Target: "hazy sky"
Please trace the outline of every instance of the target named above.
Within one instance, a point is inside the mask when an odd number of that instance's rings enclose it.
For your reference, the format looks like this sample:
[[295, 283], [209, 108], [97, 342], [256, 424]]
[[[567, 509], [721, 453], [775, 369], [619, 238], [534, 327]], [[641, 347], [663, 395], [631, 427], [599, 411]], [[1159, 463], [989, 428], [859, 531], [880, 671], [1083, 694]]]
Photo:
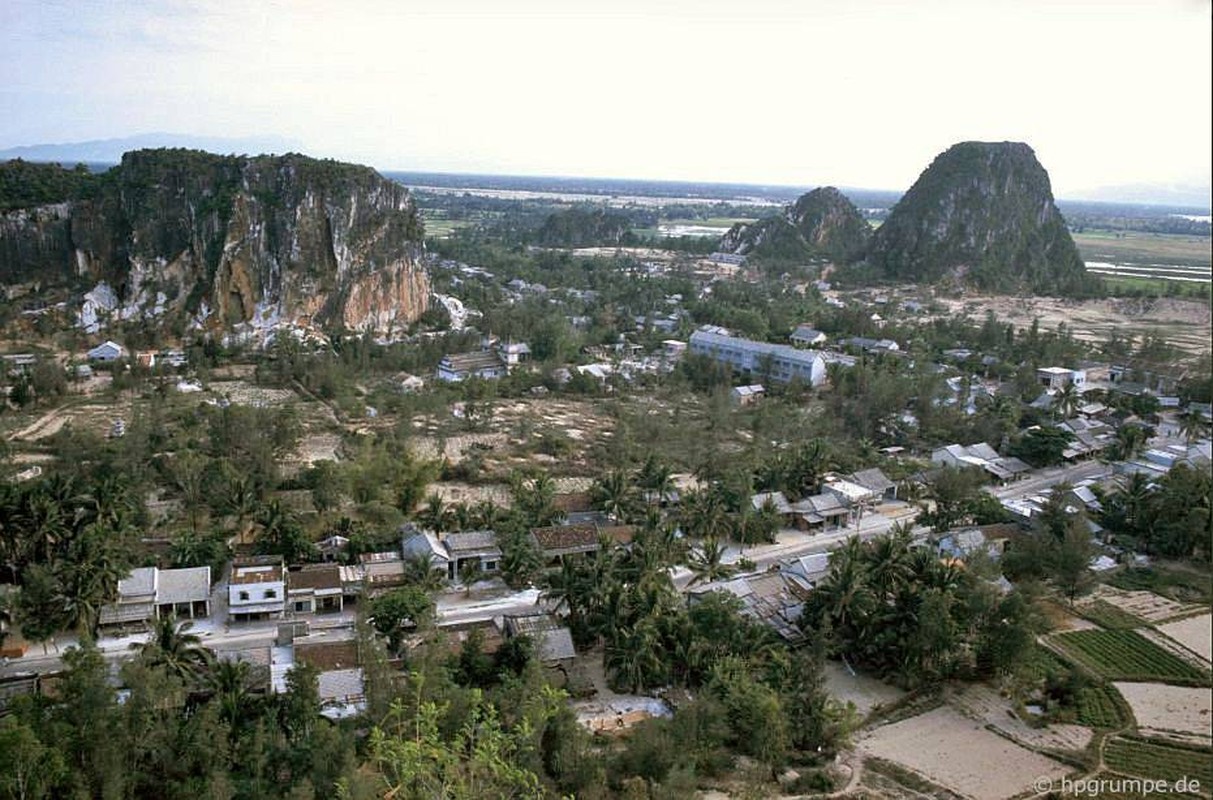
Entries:
[[152, 131], [228, 136], [277, 135], [296, 141], [306, 152], [402, 169], [607, 176], [906, 188], [940, 150], [961, 139], [1022, 140], [1032, 144], [1061, 196], [1100, 186], [1145, 182], [1209, 183], [1213, 85], [1209, 0], [1140, 0], [1135, 2], [794, 0], [438, 0], [274, 2], [216, 0], [163, 2], [0, 0], [0, 146], [107, 138]]

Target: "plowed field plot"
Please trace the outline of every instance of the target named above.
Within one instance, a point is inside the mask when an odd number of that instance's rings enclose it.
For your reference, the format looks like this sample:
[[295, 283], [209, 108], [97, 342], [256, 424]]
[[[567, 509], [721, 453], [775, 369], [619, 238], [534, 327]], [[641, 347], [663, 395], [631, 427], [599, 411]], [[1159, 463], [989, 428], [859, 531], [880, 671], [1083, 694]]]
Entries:
[[952, 708], [942, 707], [927, 713], [878, 728], [859, 743], [859, 748], [866, 753], [899, 764], [952, 791], [975, 800], [1004, 800], [1030, 789], [1037, 778], [1047, 778], [1057, 781], [1070, 770], [1065, 765], [1020, 746], [984, 728], [981, 723], [965, 718]]
[[1117, 680], [1176, 682], [1192, 685], [1208, 685], [1210, 677], [1208, 671], [1203, 670], [1154, 644], [1136, 632], [1125, 630], [1089, 630], [1065, 633], [1053, 636], [1050, 641], [1068, 657], [1102, 678]]
[[1191, 734], [1209, 738], [1213, 729], [1213, 692], [1206, 688], [1172, 686], [1150, 683], [1117, 682], [1114, 686], [1130, 707], [1139, 727], [1143, 729]]
[[1213, 619], [1209, 613], [1157, 626], [1159, 631], [1208, 661], [1213, 661]]

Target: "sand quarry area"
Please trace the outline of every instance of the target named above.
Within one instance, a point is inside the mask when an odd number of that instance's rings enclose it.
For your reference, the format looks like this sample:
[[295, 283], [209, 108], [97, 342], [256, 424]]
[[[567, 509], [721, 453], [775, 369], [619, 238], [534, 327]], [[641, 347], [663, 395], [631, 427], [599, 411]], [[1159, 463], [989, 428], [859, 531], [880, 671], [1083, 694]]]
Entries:
[[1129, 705], [1141, 729], [1192, 734], [1208, 738], [1213, 727], [1213, 689], [1205, 687], [1183, 687], [1152, 683], [1118, 682], [1113, 685]]
[[979, 800], [1005, 800], [1031, 789], [1037, 779], [1057, 781], [1071, 770], [1066, 765], [1017, 745], [986, 729], [981, 722], [968, 719], [950, 707], [941, 707], [927, 713], [878, 728], [858, 742], [859, 749], [868, 755], [896, 762], [915, 771], [933, 782], [961, 795]]
[[990, 309], [998, 318], [1013, 323], [1018, 329], [1030, 326], [1034, 318], [1039, 318], [1041, 329], [1054, 331], [1063, 321], [1076, 338], [1089, 341], [1106, 341], [1113, 330], [1138, 337], [1151, 332], [1161, 336], [1174, 346], [1191, 355], [1197, 355], [1208, 350], [1213, 330], [1213, 317], [1208, 306], [1195, 301], [1170, 298], [1116, 298], [1082, 301], [1043, 297], [967, 295], [959, 299], [939, 298], [939, 302], [947, 306], [951, 314], [966, 313], [979, 320]]

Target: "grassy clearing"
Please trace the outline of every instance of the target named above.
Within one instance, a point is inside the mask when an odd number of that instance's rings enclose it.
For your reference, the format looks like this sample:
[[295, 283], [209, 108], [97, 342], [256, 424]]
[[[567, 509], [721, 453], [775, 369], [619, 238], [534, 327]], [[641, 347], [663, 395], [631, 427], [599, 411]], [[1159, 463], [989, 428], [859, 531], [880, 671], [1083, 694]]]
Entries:
[[1210, 251], [1210, 238], [1173, 234], [1158, 234], [1131, 232], [1086, 231], [1072, 236], [1084, 261], [1108, 261], [1127, 264], [1173, 264], [1183, 266], [1210, 266], [1213, 261]]
[[1079, 724], [1102, 729], [1118, 729], [1132, 722], [1132, 715], [1124, 701], [1111, 685], [1086, 687], [1079, 692], [1077, 714]]
[[1173, 744], [1128, 737], [1115, 737], [1106, 742], [1104, 756], [1108, 768], [1118, 773], [1156, 780], [1176, 781], [1182, 778], [1199, 780], [1203, 793], [1213, 784], [1213, 751], [1207, 749], [1189, 748]]
[[1068, 657], [1103, 679], [1151, 682], [1163, 682], [1188, 685], [1209, 685], [1209, 675], [1191, 664], [1164, 650], [1132, 630], [1085, 630], [1055, 635], [1052, 640]]

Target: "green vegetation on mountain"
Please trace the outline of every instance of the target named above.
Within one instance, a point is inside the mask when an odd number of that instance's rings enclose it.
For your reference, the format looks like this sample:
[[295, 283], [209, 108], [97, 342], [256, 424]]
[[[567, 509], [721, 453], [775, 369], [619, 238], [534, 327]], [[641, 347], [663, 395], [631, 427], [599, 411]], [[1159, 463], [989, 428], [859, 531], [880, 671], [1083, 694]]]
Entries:
[[29, 207], [63, 202], [78, 199], [94, 189], [99, 182], [98, 176], [92, 174], [84, 164], [79, 164], [70, 170], [57, 164], [40, 164], [14, 159], [0, 164], [0, 212]]
[[1087, 273], [1062, 216], [1054, 204], [1049, 178], [1030, 147], [1021, 143], [963, 142], [939, 155], [900, 201], [873, 238], [867, 260], [893, 279], [930, 282], [953, 277], [986, 290], [1089, 297], [1102, 291], [1099, 279]]
[[782, 215], [767, 217], [751, 224], [737, 224], [721, 239], [720, 250], [768, 260], [799, 261], [815, 258], [825, 258], [846, 263], [862, 257], [871, 234], [871, 228], [849, 199], [834, 187], [821, 187], [803, 195], [783, 210]]
[[601, 208], [575, 206], [566, 210], [553, 213], [546, 218], [535, 234], [535, 242], [542, 246], [563, 247], [615, 246], [634, 243], [635, 238], [630, 232], [632, 221], [628, 214]]

